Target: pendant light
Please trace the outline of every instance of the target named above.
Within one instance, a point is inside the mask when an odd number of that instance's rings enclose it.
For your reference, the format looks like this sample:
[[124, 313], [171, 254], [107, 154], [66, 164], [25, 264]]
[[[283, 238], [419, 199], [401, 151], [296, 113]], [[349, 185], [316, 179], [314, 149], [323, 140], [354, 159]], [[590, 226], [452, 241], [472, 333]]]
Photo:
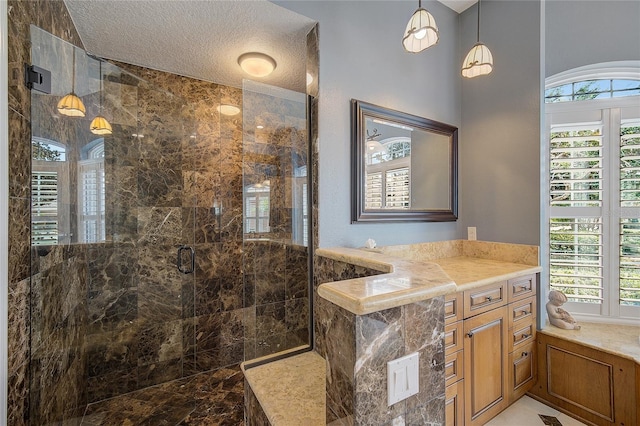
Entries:
[[86, 110], [84, 105], [82, 101], [75, 93], [75, 52], [77, 48], [73, 47], [73, 53], [72, 86], [72, 91], [61, 99], [58, 103], [57, 106], [59, 113], [67, 116], [80, 117], [84, 117]]
[[468, 78], [484, 75], [491, 73], [493, 66], [493, 60], [492, 55], [488, 47], [479, 41], [480, 25], [480, 0], [478, 0], [477, 35], [477, 42], [469, 52], [464, 61], [462, 67], [462, 76]]
[[425, 9], [421, 5], [421, 0], [419, 0], [419, 6], [408, 22], [402, 42], [405, 50], [412, 53], [418, 53], [438, 43], [439, 37], [439, 32], [434, 17]]
[[103, 77], [101, 69], [102, 61], [99, 61], [100, 65], [99, 64], [100, 92], [100, 114], [93, 119], [90, 125], [90, 129], [92, 133], [99, 135], [108, 135], [112, 134], [112, 128], [109, 122], [102, 116], [103, 100], [103, 88], [102, 81]]

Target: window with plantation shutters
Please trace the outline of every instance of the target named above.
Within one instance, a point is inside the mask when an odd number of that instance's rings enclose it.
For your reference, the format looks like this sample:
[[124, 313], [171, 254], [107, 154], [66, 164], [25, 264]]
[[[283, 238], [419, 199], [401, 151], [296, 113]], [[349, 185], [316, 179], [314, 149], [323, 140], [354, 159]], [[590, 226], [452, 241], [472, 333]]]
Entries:
[[567, 310], [579, 313], [617, 318], [640, 318], [640, 100], [637, 96], [624, 99], [594, 100], [546, 105], [548, 128], [548, 165], [547, 188], [549, 219], [548, 225], [549, 281], [550, 288], [564, 292], [568, 298]]
[[366, 188], [365, 195], [366, 193], [365, 206], [366, 209], [378, 209], [382, 208], [383, 204], [383, 176], [382, 172], [374, 172], [372, 173], [367, 173], [366, 178]]
[[620, 134], [620, 149], [619, 153], [620, 161], [619, 193], [620, 203], [619, 236], [619, 279], [620, 303], [624, 309], [628, 306], [640, 306], [640, 220], [639, 216], [640, 202], [640, 113], [637, 119], [621, 119]]
[[58, 173], [55, 171], [34, 171], [32, 174], [32, 245], [49, 245], [58, 243]]
[[71, 242], [69, 186], [68, 176], [69, 170], [65, 146], [59, 142], [43, 138], [33, 137], [31, 143], [32, 170], [31, 175], [31, 235], [32, 245], [49, 245], [62, 244]]
[[270, 212], [270, 185], [264, 183], [252, 185], [245, 188], [244, 199], [245, 218], [244, 223], [244, 233], [266, 233], [270, 232], [269, 218]]
[[106, 237], [105, 218], [105, 184], [104, 159], [94, 159], [79, 162], [79, 168], [78, 172], [79, 180], [79, 227], [80, 241], [86, 243], [105, 241]]
[[564, 124], [552, 126], [549, 139], [550, 149], [550, 191], [550, 204], [553, 210], [549, 228], [550, 240], [550, 282], [552, 289], [560, 290], [573, 300], [588, 303], [602, 303], [603, 269], [601, 211], [602, 202], [603, 162], [602, 124], [598, 122], [589, 124]]
[[408, 167], [405, 167], [386, 171], [385, 182], [385, 206], [390, 208], [399, 209], [403, 208], [408, 209], [410, 206], [410, 172]]

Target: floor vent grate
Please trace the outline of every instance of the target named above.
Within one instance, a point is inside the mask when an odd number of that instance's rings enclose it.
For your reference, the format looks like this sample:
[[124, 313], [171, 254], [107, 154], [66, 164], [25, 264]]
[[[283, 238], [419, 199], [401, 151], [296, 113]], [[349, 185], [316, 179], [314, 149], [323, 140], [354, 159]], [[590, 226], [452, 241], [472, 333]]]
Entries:
[[550, 426], [562, 426], [562, 424], [556, 417], [552, 416], [545, 415], [539, 414], [539, 416], [545, 425]]

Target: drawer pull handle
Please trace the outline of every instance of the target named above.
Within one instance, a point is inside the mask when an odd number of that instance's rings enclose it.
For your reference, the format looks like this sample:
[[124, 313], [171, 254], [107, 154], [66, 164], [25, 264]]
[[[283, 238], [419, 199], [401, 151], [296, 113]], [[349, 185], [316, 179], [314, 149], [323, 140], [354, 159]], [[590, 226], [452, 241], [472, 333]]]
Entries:
[[530, 337], [530, 335], [525, 333], [526, 334], [522, 334], [522, 339], [526, 339], [526, 338]]
[[489, 302], [493, 301], [492, 300], [492, 296], [486, 296], [486, 300]]
[[528, 352], [522, 352], [521, 357], [526, 357], [530, 354]]
[[472, 338], [473, 337], [473, 333], [472, 332], [468, 332], [470, 333], [467, 333], [467, 337]]

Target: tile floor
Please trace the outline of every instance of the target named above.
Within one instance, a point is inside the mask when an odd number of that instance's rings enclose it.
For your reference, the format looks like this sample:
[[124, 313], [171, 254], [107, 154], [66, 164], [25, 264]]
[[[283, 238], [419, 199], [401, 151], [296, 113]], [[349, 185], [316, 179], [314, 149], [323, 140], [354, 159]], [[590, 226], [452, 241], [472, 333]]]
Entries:
[[89, 405], [80, 423], [81, 426], [131, 425], [168, 426], [189, 426], [193, 425], [212, 426], [240, 426], [244, 424], [244, 377], [238, 366], [236, 366], [176, 380]]
[[543, 426], [545, 425], [539, 416], [539, 414], [556, 417], [563, 426], [584, 426], [584, 423], [570, 417], [527, 396], [524, 396], [507, 409], [487, 423], [485, 426]]
[[[84, 426], [127, 425], [172, 426], [240, 426], [244, 425], [244, 378], [238, 366], [223, 369], [169, 382], [89, 405], [81, 422], [75, 423]], [[584, 424], [525, 395], [506, 410], [484, 426], [545, 426], [538, 414], [556, 417], [563, 426], [584, 426]]]

